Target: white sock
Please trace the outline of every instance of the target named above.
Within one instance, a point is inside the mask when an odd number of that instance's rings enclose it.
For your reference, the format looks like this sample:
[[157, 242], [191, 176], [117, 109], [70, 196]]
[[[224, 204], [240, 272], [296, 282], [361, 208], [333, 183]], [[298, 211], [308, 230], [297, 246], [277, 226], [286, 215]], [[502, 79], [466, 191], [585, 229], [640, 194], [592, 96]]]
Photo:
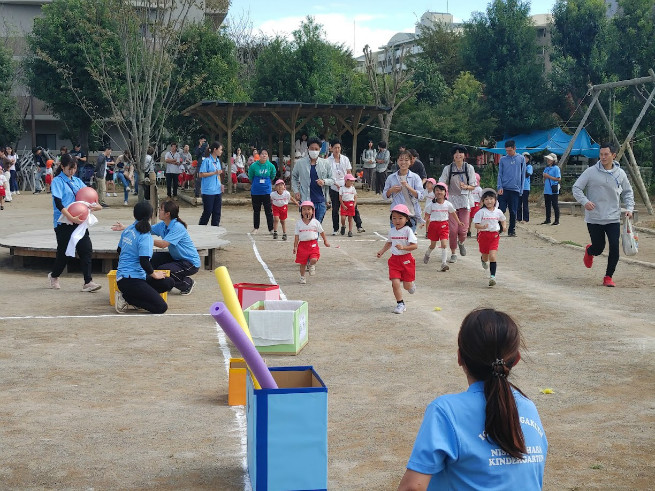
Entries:
[[444, 248], [441, 249], [441, 254], [442, 264], [444, 264], [447, 262], [448, 254], [448, 249]]

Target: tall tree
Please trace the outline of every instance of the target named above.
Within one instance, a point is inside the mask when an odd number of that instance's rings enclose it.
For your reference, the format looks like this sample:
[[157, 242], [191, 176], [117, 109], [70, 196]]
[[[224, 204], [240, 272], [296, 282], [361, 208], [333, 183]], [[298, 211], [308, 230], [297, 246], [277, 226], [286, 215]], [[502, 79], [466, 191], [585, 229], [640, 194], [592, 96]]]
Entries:
[[[18, 106], [16, 97], [12, 93], [12, 77], [3, 77], [0, 77], [0, 145], [11, 143], [15, 147], [15, 143], [21, 133], [21, 127]], [[12, 73], [14, 65], [10, 52], [0, 45], [0, 65], [6, 73]]]
[[419, 29], [419, 35], [417, 39], [417, 43], [421, 50], [416, 56], [416, 60], [421, 60], [432, 63], [434, 67], [443, 78], [446, 83], [451, 86], [460, 73], [465, 70], [461, 54], [461, 49], [462, 35], [447, 24], [443, 23], [436, 23], [432, 25], [421, 25]]
[[550, 123], [545, 95], [544, 68], [537, 56], [536, 30], [529, 15], [530, 3], [517, 0], [495, 0], [487, 6], [486, 13], [475, 12], [470, 22], [464, 24], [465, 33], [462, 44], [462, 54], [464, 61], [478, 80], [483, 81], [486, 96], [493, 115], [499, 122], [498, 134], [520, 132], [540, 127]]

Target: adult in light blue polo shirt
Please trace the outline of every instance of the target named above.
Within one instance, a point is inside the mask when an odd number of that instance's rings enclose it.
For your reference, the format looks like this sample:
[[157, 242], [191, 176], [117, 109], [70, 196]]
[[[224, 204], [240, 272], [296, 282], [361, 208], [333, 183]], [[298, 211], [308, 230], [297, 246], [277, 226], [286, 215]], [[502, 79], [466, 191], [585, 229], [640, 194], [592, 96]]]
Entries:
[[545, 156], [545, 158], [547, 165], [543, 172], [544, 184], [544, 190], [543, 192], [546, 210], [546, 216], [545, 220], [542, 224], [551, 224], [551, 206], [554, 211], [554, 221], [551, 225], [559, 225], [560, 209], [559, 211], [558, 196], [560, 191], [561, 171], [557, 165], [557, 156], [553, 152]]
[[198, 177], [201, 178], [201, 190], [203, 205], [203, 211], [199, 221], [199, 225], [208, 225], [211, 216], [211, 226], [220, 226], [222, 203], [222, 186], [220, 178], [223, 172], [219, 158], [223, 150], [222, 144], [218, 142], [213, 142], [209, 148], [211, 154], [203, 160], [198, 171]]
[[192, 292], [195, 282], [190, 276], [198, 272], [201, 264], [200, 257], [194, 244], [188, 232], [186, 223], [179, 218], [179, 205], [174, 201], [169, 199], [162, 202], [159, 209], [159, 216], [160, 222], [152, 226], [151, 233], [162, 238], [154, 240], [154, 245], [163, 248], [168, 248], [168, 252], [155, 252], [151, 261], [155, 269], [169, 270], [171, 278], [175, 281], [174, 287], [180, 290], [182, 295], [187, 295]]
[[[519, 361], [520, 332], [517, 325], [507, 314], [491, 309], [478, 309], [468, 314], [462, 324], [458, 338], [458, 362], [466, 374], [470, 386], [466, 392], [441, 396], [428, 405], [399, 489], [457, 490], [464, 489], [506, 490], [514, 489], [537, 490], [542, 488], [547, 449], [547, 440], [535, 405], [507, 380], [511, 370]], [[490, 396], [489, 403], [485, 396], [485, 385]], [[487, 409], [493, 418], [487, 420]]]
[[526, 162], [526, 166], [523, 187], [523, 193], [520, 198], [520, 202], [517, 211], [517, 221], [524, 223], [529, 223], [529, 198], [531, 187], [531, 178], [533, 174], [533, 167], [531, 164], [531, 155], [527, 152], [523, 152], [523, 156]]

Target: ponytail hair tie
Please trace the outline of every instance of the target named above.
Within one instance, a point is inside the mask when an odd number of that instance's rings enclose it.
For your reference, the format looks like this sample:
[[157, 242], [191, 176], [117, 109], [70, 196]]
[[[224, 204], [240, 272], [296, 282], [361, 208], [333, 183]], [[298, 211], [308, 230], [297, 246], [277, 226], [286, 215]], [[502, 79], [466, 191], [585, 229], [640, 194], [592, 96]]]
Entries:
[[492, 371], [492, 375], [496, 377], [499, 377], [506, 378], [507, 374], [505, 372], [506, 362], [502, 359], [496, 359], [491, 365]]

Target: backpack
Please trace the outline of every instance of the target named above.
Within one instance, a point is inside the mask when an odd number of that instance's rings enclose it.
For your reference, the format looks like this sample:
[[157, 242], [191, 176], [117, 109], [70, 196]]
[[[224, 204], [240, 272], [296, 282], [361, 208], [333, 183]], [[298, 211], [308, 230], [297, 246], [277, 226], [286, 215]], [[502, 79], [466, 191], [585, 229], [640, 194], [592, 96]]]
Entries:
[[453, 171], [452, 166], [453, 164], [451, 162], [449, 169], [448, 184], [449, 188], [451, 184], [451, 180], [453, 175], [457, 175], [464, 174], [466, 177], [466, 183], [470, 186], [469, 178], [468, 169], [469, 164], [465, 161], [464, 166], [462, 171], [454, 172]]

